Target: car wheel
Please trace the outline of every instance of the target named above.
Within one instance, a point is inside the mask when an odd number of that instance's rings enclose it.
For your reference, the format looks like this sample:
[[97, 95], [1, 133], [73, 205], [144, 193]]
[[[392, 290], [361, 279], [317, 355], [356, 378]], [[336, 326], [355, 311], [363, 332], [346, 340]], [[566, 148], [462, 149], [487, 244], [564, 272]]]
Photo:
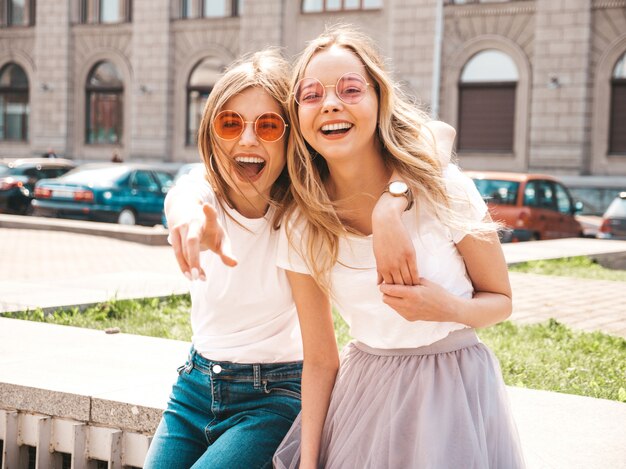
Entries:
[[532, 241], [539, 241], [541, 239], [539, 233], [533, 233], [529, 240]]
[[119, 214], [117, 219], [117, 223], [123, 225], [135, 225], [136, 223], [136, 218], [135, 214], [133, 210], [128, 208], [124, 208]]

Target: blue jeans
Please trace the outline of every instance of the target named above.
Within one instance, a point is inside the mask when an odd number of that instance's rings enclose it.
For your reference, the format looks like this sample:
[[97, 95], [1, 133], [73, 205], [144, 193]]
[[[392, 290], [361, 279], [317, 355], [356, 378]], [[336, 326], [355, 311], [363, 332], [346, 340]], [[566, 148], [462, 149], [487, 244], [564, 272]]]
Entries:
[[144, 469], [176, 469], [203, 468], [230, 469], [271, 468], [273, 454], [299, 412], [301, 405], [301, 362], [258, 364], [245, 364], [212, 361], [204, 358], [192, 348], [186, 364], [178, 369], [179, 376], [173, 387], [169, 402], [152, 441], [144, 465]]

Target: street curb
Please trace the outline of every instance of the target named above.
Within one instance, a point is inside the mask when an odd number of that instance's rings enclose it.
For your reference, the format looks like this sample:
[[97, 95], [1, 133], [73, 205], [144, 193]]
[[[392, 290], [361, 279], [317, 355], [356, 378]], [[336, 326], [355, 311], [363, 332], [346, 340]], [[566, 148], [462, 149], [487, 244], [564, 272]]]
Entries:
[[86, 221], [56, 219], [41, 217], [0, 214], [0, 228], [25, 229], [52, 231], [61, 231], [81, 234], [85, 234], [123, 240], [153, 246], [163, 246], [168, 245], [167, 239], [168, 235], [168, 230], [159, 225], [155, 227], [133, 226], [127, 226], [115, 224]]

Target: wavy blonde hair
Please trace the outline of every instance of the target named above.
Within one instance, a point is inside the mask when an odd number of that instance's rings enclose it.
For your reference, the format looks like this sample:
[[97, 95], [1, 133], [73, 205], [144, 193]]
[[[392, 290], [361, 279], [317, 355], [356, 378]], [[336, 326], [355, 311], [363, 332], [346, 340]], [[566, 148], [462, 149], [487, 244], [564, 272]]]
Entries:
[[[373, 81], [379, 102], [376, 135], [385, 165], [398, 173], [411, 188], [414, 194], [418, 194], [420, 203], [424, 202], [443, 223], [453, 229], [459, 229], [465, 232], [484, 233], [494, 230], [491, 224], [474, 223], [463, 214], [451, 208], [455, 198], [448, 193], [437, 154], [433, 136], [424, 124], [430, 120], [429, 116], [415, 105], [391, 79], [380, 54], [369, 37], [348, 26], [340, 25], [328, 29], [305, 48], [294, 65], [291, 83], [291, 90], [304, 75], [307, 66], [315, 55], [334, 46], [342, 47], [353, 53], [362, 62]], [[287, 152], [288, 167], [292, 182], [292, 192], [299, 209], [299, 214], [294, 226], [301, 226], [305, 220], [303, 237], [295, 235], [293, 229], [288, 230], [289, 243], [302, 254], [309, 269], [319, 286], [327, 292], [331, 292], [329, 274], [331, 269], [338, 259], [338, 241], [340, 237], [355, 231], [344, 225], [337, 214], [336, 206], [329, 197], [325, 187], [329, 172], [327, 162], [304, 139], [300, 132], [293, 132]], [[298, 105], [292, 95], [288, 108], [290, 120], [295, 129], [299, 129]]]
[[[224, 152], [213, 126], [216, 115], [221, 111], [228, 100], [250, 88], [257, 87], [263, 89], [280, 105], [282, 117], [288, 122], [286, 105], [289, 95], [289, 81], [290, 69], [289, 64], [275, 47], [243, 56], [227, 68], [224, 74], [216, 83], [207, 99], [198, 132], [198, 148], [205, 164], [208, 180], [217, 196], [219, 204], [225, 202], [232, 208], [233, 204], [228, 195], [228, 189], [238, 190], [238, 185], [227, 173], [222, 175], [219, 166], [213, 163], [214, 155]], [[272, 186], [268, 203], [276, 208], [272, 222], [274, 229], [278, 228], [283, 215], [293, 199], [290, 190], [290, 180], [286, 166]], [[289, 139], [289, 126], [287, 128], [283, 139]]]

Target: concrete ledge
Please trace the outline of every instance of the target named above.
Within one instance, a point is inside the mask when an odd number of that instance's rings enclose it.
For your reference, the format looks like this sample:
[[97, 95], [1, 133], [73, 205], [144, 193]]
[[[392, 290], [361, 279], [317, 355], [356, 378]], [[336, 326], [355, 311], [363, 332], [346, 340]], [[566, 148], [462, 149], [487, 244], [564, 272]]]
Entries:
[[103, 331], [33, 322], [0, 317], [0, 408], [17, 410], [73, 419], [91, 424], [150, 434], [155, 431], [175, 380], [177, 367], [185, 362], [190, 346], [187, 342], [124, 334], [107, 334]]
[[[604, 260], [613, 258], [617, 260], [622, 259], [626, 260], [626, 241], [585, 238], [566, 238], [562, 239], [539, 241], [531, 241], [520, 243], [507, 243], [502, 245], [507, 264], [512, 265], [523, 262], [537, 260], [555, 259], [567, 257], [584, 256], [595, 258], [602, 264]], [[610, 267], [613, 268], [626, 268], [626, 264], [624, 266]]]
[[[184, 362], [190, 345], [184, 342], [123, 334], [107, 335], [100, 331], [0, 318], [0, 410], [14, 410], [77, 420], [94, 426], [150, 435], [155, 431], [176, 375], [176, 367]], [[557, 469], [622, 467], [626, 457], [626, 434], [622, 431], [626, 416], [626, 403], [551, 392], [509, 387], [509, 393], [528, 467]]]
[[90, 398], [86, 396], [82, 396], [74, 394], [43, 389], [0, 382], [0, 407], [60, 417], [86, 422], [90, 421], [91, 407]]
[[27, 216], [0, 214], [0, 228], [26, 229], [52, 231], [63, 231], [67, 232], [100, 236], [134, 242], [154, 246], [160, 246], [167, 245], [168, 230], [159, 225], [154, 227], [136, 226], [127, 226], [110, 223], [106, 223]]

